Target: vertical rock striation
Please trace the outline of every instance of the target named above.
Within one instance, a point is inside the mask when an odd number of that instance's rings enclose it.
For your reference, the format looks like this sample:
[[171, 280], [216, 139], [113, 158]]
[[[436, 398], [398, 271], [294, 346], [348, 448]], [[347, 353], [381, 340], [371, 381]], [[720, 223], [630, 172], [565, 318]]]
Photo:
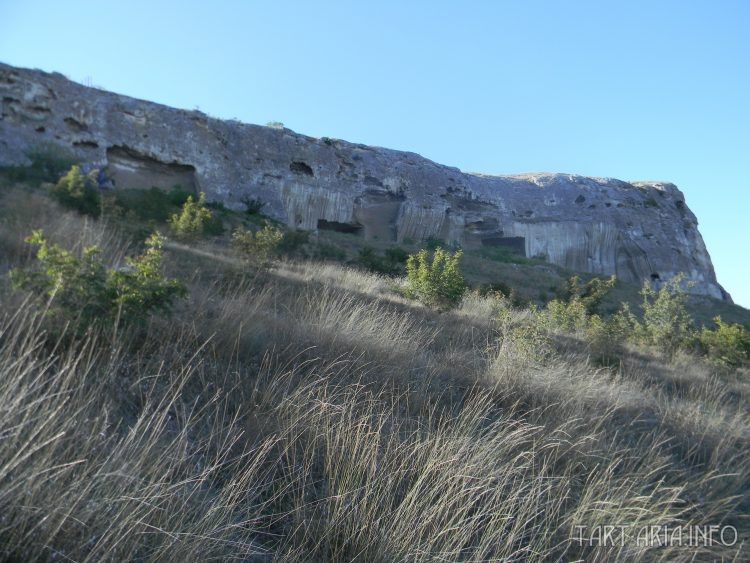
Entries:
[[694, 216], [677, 187], [670, 183], [625, 181], [563, 174], [527, 174], [496, 176], [465, 173], [410, 153], [328, 139], [315, 139], [286, 130], [215, 119], [197, 111], [180, 110], [80, 85], [60, 75], [0, 65], [0, 165], [24, 164], [28, 150], [44, 140], [72, 148], [82, 160], [107, 167], [117, 189], [155, 186], [167, 189], [179, 185], [186, 189], [206, 192], [207, 198], [241, 210], [246, 197], [264, 201], [264, 212], [298, 229], [335, 229], [371, 239], [402, 241], [434, 237], [472, 249], [484, 245], [504, 246], [527, 256], [542, 256], [552, 263], [578, 271], [617, 276], [626, 281], [649, 279], [665, 281], [682, 271], [692, 283], [692, 291], [722, 299], [730, 299], [718, 283]]

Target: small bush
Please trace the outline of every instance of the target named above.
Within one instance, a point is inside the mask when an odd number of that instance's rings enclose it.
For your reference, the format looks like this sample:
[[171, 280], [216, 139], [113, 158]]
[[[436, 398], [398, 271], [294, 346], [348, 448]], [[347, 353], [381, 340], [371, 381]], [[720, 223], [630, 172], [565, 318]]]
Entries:
[[598, 315], [598, 309], [602, 300], [616, 284], [616, 277], [612, 276], [607, 279], [593, 278], [584, 287], [577, 276], [572, 276], [567, 283], [566, 291], [567, 299], [564, 301], [556, 299], [549, 302], [542, 314], [542, 320], [549, 328], [572, 332], [589, 329], [589, 324], [593, 323], [598, 327], [603, 327], [604, 323]]
[[616, 283], [616, 276], [612, 275], [611, 277], [606, 279], [598, 278], [593, 278], [583, 286], [577, 276], [572, 276], [567, 283], [566, 292], [569, 302], [579, 298], [588, 314], [595, 314], [599, 312], [599, 307], [603, 299], [614, 287]]
[[600, 365], [616, 365], [625, 352], [624, 344], [633, 337], [637, 320], [630, 310], [627, 304], [623, 303], [620, 310], [616, 312], [608, 318], [604, 319], [596, 315], [590, 315], [585, 332], [585, 338], [588, 352], [593, 360]]
[[709, 358], [721, 364], [731, 367], [739, 367], [750, 362], [750, 333], [744, 326], [737, 324], [727, 324], [718, 316], [714, 318], [716, 326], [713, 330], [703, 327], [698, 337], [699, 343]]
[[424, 248], [430, 251], [434, 251], [439, 248], [445, 247], [445, 241], [439, 238], [431, 236], [424, 240]]
[[73, 323], [76, 328], [84, 328], [90, 325], [117, 320], [124, 322], [142, 321], [153, 312], [169, 310], [175, 300], [185, 295], [185, 288], [179, 281], [165, 278], [162, 273], [163, 251], [163, 238], [155, 233], [146, 242], [146, 251], [140, 256], [126, 259], [126, 268], [106, 268], [103, 262], [100, 249], [95, 246], [87, 247], [79, 257], [57, 245], [48, 243], [41, 230], [36, 230], [26, 239], [28, 243], [38, 246], [35, 266], [29, 269], [15, 269], [11, 271], [11, 280], [15, 288], [27, 290], [38, 296], [48, 300], [48, 315]]
[[266, 203], [256, 198], [244, 197], [241, 201], [245, 206], [245, 212], [249, 215], [258, 215], [265, 204]]
[[[363, 247], [360, 251], [358, 256], [353, 263], [371, 272], [391, 276], [396, 275], [401, 272], [400, 264], [392, 258], [392, 255], [387, 254], [384, 256], [377, 254], [375, 250], [371, 247]], [[405, 254], [408, 259], [408, 254]]]
[[405, 291], [408, 296], [416, 298], [428, 305], [443, 308], [451, 308], [460, 302], [466, 289], [466, 283], [458, 265], [463, 251], [450, 252], [437, 247], [432, 255], [425, 249], [409, 256], [406, 265], [406, 273], [407, 277]]
[[530, 260], [519, 254], [510, 248], [505, 246], [483, 246], [471, 252], [476, 255], [484, 259], [507, 264], [529, 264]]
[[672, 357], [677, 350], [688, 346], [691, 341], [695, 331], [693, 321], [686, 308], [686, 293], [681, 289], [680, 285], [683, 279], [683, 275], [678, 275], [665, 284], [657, 291], [646, 280], [641, 290], [643, 298], [643, 321], [636, 326], [638, 336], [647, 343], [656, 346], [668, 357]]
[[401, 265], [405, 265], [408, 259], [409, 255], [407, 251], [402, 248], [397, 246], [386, 248], [385, 253], [385, 257], [393, 264]]
[[18, 182], [29, 182], [37, 185], [43, 182], [55, 182], [73, 166], [77, 160], [75, 155], [69, 150], [55, 143], [43, 142], [33, 147], [25, 154], [31, 163], [27, 166], [5, 166], [3, 170], [10, 180]]
[[190, 193], [178, 187], [173, 188], [170, 192], [155, 187], [148, 189], [138, 189], [116, 190], [113, 197], [115, 205], [128, 213], [132, 212], [138, 219], [145, 221], [152, 221], [158, 223], [163, 223], [168, 221], [176, 209], [180, 209], [190, 197]]
[[281, 230], [267, 223], [263, 228], [256, 232], [250, 231], [241, 227], [235, 230], [232, 235], [232, 243], [236, 250], [246, 259], [250, 261], [256, 262], [260, 265], [267, 265], [274, 256], [278, 255], [278, 250], [284, 235]]
[[184, 240], [188, 240], [196, 238], [204, 234], [206, 226], [212, 218], [212, 212], [206, 207], [205, 195], [202, 191], [199, 195], [198, 201], [194, 201], [193, 197], [189, 195], [185, 202], [179, 215], [173, 214], [169, 221], [170, 226], [174, 234], [179, 238]]
[[319, 242], [312, 248], [312, 258], [319, 260], [331, 260], [341, 262], [345, 261], [347, 257], [346, 251], [335, 245]]
[[86, 173], [77, 165], [73, 165], [58, 181], [51, 191], [51, 195], [62, 204], [87, 215], [98, 216], [101, 211], [101, 197], [97, 181], [100, 172], [97, 168]]
[[284, 232], [282, 240], [278, 246], [278, 250], [281, 254], [286, 255], [305, 254], [303, 247], [309, 243], [309, 232], [302, 230], [290, 230]]

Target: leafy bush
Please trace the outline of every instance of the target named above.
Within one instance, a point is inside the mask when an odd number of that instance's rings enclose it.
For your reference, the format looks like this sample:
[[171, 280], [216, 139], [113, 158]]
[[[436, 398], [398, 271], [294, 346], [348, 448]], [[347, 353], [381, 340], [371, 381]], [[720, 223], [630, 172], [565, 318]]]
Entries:
[[399, 247], [393, 247], [386, 249], [384, 255], [378, 255], [372, 247], [365, 247], [360, 250], [359, 255], [354, 261], [355, 264], [365, 268], [369, 271], [390, 276], [397, 275], [403, 272], [403, 267], [408, 258], [408, 253]]
[[77, 165], [73, 165], [58, 181], [51, 191], [52, 196], [65, 206], [73, 208], [82, 213], [93, 216], [99, 216], [101, 209], [101, 199], [97, 179], [100, 173], [99, 169], [94, 169], [86, 173]]
[[595, 314], [590, 316], [585, 331], [585, 339], [590, 356], [595, 362], [601, 365], [615, 365], [625, 352], [623, 344], [633, 338], [637, 320], [630, 310], [627, 304], [622, 303], [621, 309], [608, 318], [604, 319]]
[[425, 249], [409, 256], [406, 265], [406, 273], [407, 277], [405, 291], [408, 296], [416, 298], [428, 305], [449, 308], [458, 304], [461, 300], [466, 289], [466, 284], [458, 264], [462, 255], [462, 251], [450, 252], [437, 247], [431, 257], [429, 252]]
[[146, 251], [140, 256], [126, 258], [126, 268], [108, 268], [104, 265], [100, 249], [95, 246], [85, 248], [79, 257], [55, 244], [48, 243], [41, 230], [36, 230], [26, 239], [28, 243], [39, 246], [36, 254], [37, 264], [29, 269], [15, 269], [11, 271], [11, 281], [16, 288], [27, 290], [48, 300], [48, 314], [74, 324], [78, 328], [98, 323], [118, 320], [122, 322], [143, 321], [150, 313], [158, 311], [167, 312], [177, 298], [184, 296], [185, 288], [179, 281], [165, 278], [162, 272], [163, 252], [163, 238], [155, 233], [146, 242]]
[[582, 286], [578, 276], [573, 276], [568, 280], [566, 290], [569, 302], [576, 299], [580, 300], [585, 309], [588, 314], [595, 314], [599, 312], [599, 306], [606, 295], [612, 290], [616, 283], [616, 276], [613, 275], [607, 279], [599, 278], [594, 278]]
[[278, 254], [279, 245], [281, 244], [284, 234], [281, 230], [267, 223], [263, 228], [256, 232], [250, 231], [241, 227], [235, 230], [232, 235], [232, 241], [233, 245], [242, 255], [246, 259], [257, 262], [260, 265], [267, 265], [270, 260]]
[[601, 301], [614, 286], [617, 278], [613, 276], [607, 279], [595, 278], [589, 281], [586, 285], [582, 285], [578, 276], [573, 276], [568, 280], [566, 289], [567, 299], [563, 301], [558, 299], [550, 301], [543, 312], [542, 319], [550, 328], [558, 329], [571, 332], [588, 329], [590, 324], [594, 323], [598, 327], [605, 325], [597, 313]]
[[181, 209], [191, 194], [176, 185], [172, 190], [168, 191], [155, 187], [148, 189], [136, 189], [118, 190], [114, 192], [114, 204], [129, 214], [131, 212], [140, 220], [162, 223], [168, 221], [176, 209]]
[[684, 276], [679, 274], [667, 282], [657, 292], [646, 280], [641, 290], [643, 298], [643, 312], [642, 323], [638, 323], [636, 329], [640, 338], [646, 342], [659, 348], [663, 353], [669, 357], [673, 356], [678, 349], [687, 347], [690, 342], [695, 331], [693, 321], [686, 308], [686, 294], [680, 286]]
[[386, 249], [385, 252], [385, 256], [391, 263], [396, 264], [405, 265], [407, 260], [408, 260], [409, 254], [406, 250], [398, 246], [394, 246]]
[[424, 240], [424, 248], [430, 251], [434, 251], [439, 248], [445, 247], [445, 241], [437, 237], [431, 236]]
[[590, 316], [582, 300], [578, 297], [574, 297], [568, 301], [554, 300], [548, 302], [546, 307], [541, 314], [542, 321], [548, 328], [571, 332], [582, 330], [588, 326], [590, 320]]
[[170, 226], [173, 232], [178, 238], [186, 240], [193, 239], [203, 234], [206, 226], [212, 217], [211, 211], [207, 208], [205, 198], [205, 193], [200, 192], [198, 201], [195, 201], [192, 196], [188, 196], [179, 215], [173, 214], [169, 221]]
[[739, 324], [727, 324], [718, 316], [714, 318], [716, 326], [713, 330], [703, 327], [698, 337], [699, 343], [708, 356], [719, 363], [732, 367], [738, 367], [750, 362], [750, 332], [743, 326]]
[[254, 215], [259, 214], [265, 204], [266, 203], [256, 198], [244, 197], [241, 201], [245, 206], [245, 212], [249, 215]]
[[3, 171], [12, 181], [33, 183], [38, 185], [43, 182], [55, 182], [77, 162], [76, 156], [69, 150], [52, 142], [45, 142], [35, 145], [25, 154], [31, 163], [27, 166], [12, 166], [4, 167]]
[[302, 230], [290, 230], [284, 232], [282, 240], [278, 246], [278, 250], [281, 254], [288, 255], [292, 255], [300, 253], [304, 254], [303, 248], [309, 241], [309, 232]]
[[487, 260], [491, 260], [496, 262], [510, 264], [529, 264], [530, 260], [517, 253], [512, 249], [506, 246], [482, 246], [470, 253]]
[[320, 260], [331, 260], [341, 262], [345, 261], [347, 257], [346, 252], [341, 248], [332, 244], [319, 242], [312, 247], [312, 258]]

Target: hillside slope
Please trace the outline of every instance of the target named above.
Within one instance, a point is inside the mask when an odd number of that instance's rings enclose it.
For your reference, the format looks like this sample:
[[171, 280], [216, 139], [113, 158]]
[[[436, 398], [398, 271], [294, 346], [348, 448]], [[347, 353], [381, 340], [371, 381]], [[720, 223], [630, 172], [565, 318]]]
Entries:
[[[750, 535], [750, 386], [747, 370], [725, 370], [696, 357], [679, 354], [669, 361], [648, 347], [617, 346], [618, 361], [603, 366], [585, 332], [546, 329], [533, 323], [534, 312], [496, 296], [468, 295], [457, 309], [441, 313], [402, 297], [394, 280], [328, 262], [280, 262], [268, 270], [243, 263], [218, 238], [166, 245], [166, 275], [183, 280], [189, 293], [173, 310], [131, 325], [108, 325], [68, 334], [44, 312], [49, 304], [10, 287], [7, 268], [34, 264], [24, 237], [37, 227], [66, 249], [98, 244], [108, 268], [140, 250], [122, 233], [134, 220], [94, 220], [63, 209], [40, 191], [20, 186], [1, 193], [0, 371], [0, 558], [10, 560], [71, 560], [420, 561], [536, 561], [575, 560], [608, 561], [747, 560]], [[616, 533], [602, 542], [603, 525]]]

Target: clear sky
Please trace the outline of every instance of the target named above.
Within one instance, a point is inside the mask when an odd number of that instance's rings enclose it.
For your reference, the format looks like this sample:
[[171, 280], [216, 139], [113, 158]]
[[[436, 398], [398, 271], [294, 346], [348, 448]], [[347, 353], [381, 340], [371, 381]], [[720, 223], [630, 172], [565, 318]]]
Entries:
[[625, 179], [673, 181], [683, 190], [712, 256], [719, 280], [739, 304], [750, 308], [749, 227], [750, 217], [750, 0], [610, 1], [500, 0], [256, 1], [82, 1], [0, 0], [0, 62], [63, 73], [72, 79], [136, 97], [254, 123], [280, 121], [297, 132], [407, 150], [466, 171], [501, 173], [552, 171]]

